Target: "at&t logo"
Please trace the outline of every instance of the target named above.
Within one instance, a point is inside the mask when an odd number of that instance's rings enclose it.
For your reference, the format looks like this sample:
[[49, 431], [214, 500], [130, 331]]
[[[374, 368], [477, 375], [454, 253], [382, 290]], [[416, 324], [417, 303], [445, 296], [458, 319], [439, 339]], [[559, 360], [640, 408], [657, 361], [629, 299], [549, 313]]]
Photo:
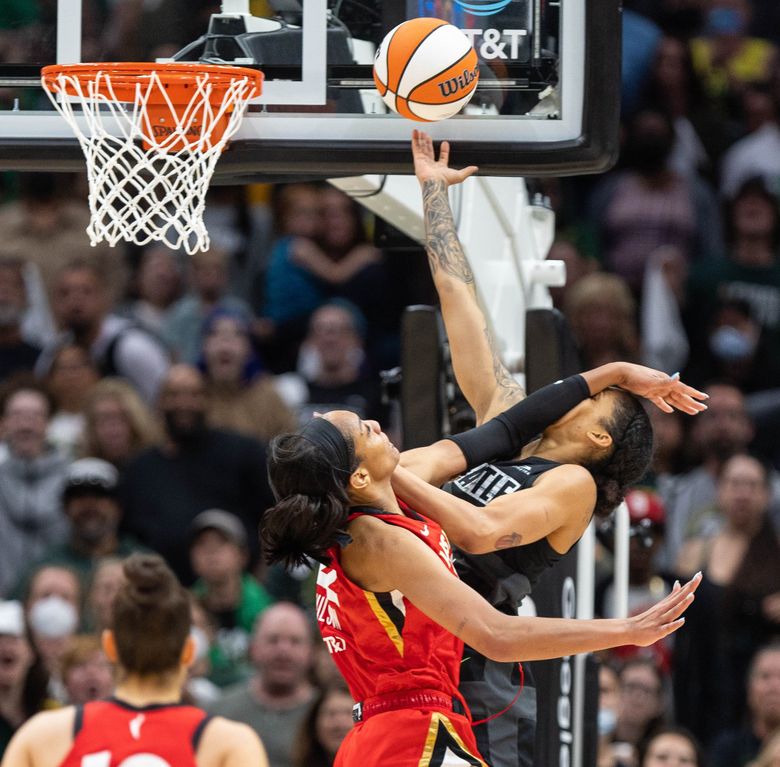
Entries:
[[487, 16], [495, 14], [501, 11], [509, 5], [512, 0], [455, 0], [456, 4], [468, 13], [477, 16]]

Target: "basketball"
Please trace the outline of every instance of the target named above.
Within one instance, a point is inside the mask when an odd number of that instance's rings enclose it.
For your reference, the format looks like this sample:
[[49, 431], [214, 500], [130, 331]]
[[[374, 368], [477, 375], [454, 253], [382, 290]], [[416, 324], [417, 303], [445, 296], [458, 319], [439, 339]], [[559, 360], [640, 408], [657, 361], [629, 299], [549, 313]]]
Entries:
[[377, 50], [374, 65], [374, 79], [380, 96], [392, 110], [407, 118], [420, 121], [435, 121], [449, 118], [462, 109], [475, 92], [479, 76], [479, 71], [476, 53], [469, 40], [458, 28], [442, 20], [431, 18], [416, 18], [401, 23], [388, 33]]

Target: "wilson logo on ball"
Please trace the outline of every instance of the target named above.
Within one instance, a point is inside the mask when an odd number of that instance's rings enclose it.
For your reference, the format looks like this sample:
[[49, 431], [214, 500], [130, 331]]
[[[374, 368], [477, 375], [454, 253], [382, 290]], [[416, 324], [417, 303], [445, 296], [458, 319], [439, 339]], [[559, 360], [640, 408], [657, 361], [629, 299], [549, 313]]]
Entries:
[[425, 121], [434, 121], [448, 118], [461, 110], [475, 92], [479, 76], [477, 56], [469, 39], [456, 27], [442, 20], [424, 17], [404, 22], [390, 31], [379, 46], [374, 62], [374, 79], [380, 96], [391, 109], [410, 119]]
[[474, 81], [478, 79], [479, 73], [478, 66], [473, 70], [464, 70], [462, 74], [457, 77], [449, 79], [443, 82], [439, 82], [438, 86], [442, 95], [447, 97], [461, 90], [468, 88]]

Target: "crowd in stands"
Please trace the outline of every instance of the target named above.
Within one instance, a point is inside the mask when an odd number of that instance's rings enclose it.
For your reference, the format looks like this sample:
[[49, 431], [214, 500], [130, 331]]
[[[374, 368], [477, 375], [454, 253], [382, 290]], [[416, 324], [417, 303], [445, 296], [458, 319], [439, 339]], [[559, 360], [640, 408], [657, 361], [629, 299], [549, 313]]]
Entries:
[[[124, 555], [144, 549], [162, 553], [192, 594], [193, 631], [198, 649], [186, 692], [191, 701], [254, 726], [278, 767], [327, 766], [351, 722], [351, 700], [313, 628], [313, 573], [263, 565], [257, 523], [271, 499], [264, 466], [267, 441], [322, 411], [346, 407], [398, 434], [381, 390], [379, 372], [398, 364], [400, 315], [405, 304], [436, 301], [420, 248], [382, 249], [372, 242], [376, 222], [338, 190], [317, 182], [214, 188], [206, 204], [212, 248], [193, 257], [159, 246], [90, 248], [84, 229], [88, 219], [84, 178], [66, 174], [0, 174], [0, 753], [15, 729], [38, 710], [106, 696], [113, 679], [97, 638], [108, 622]], [[553, 298], [568, 320], [585, 369], [619, 358], [659, 367], [710, 393], [709, 409], [694, 419], [652, 412], [656, 448], [652, 471], [627, 497], [632, 529], [629, 607], [638, 612], [699, 569], [705, 576], [682, 632], [644, 651], [625, 647], [604, 656], [600, 674], [599, 767], [660, 767], [674, 760], [699, 767], [770, 767], [780, 760], [780, 292], [780, 5], [776, 0], [625, 0], [622, 147], [617, 167], [600, 177], [538, 180], [556, 211], [557, 233], [549, 257], [565, 261], [569, 281]], [[170, 52], [200, 34], [214, 3], [188, 3], [187, 29], [165, 25], [166, 9], [183, 2], [85, 2], [85, 44], [95, 60], [148, 58]], [[0, 8], [0, 61], [21, 61], [37, 39], [48, 6], [12, 0]], [[613, 615], [610, 530], [601, 536], [597, 614]]]

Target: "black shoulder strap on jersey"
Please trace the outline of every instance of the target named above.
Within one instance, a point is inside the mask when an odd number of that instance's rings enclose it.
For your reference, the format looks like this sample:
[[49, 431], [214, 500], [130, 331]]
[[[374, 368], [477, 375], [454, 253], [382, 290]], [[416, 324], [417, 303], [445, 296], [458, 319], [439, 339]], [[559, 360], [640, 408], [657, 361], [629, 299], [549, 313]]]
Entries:
[[198, 747], [205, 728], [214, 717], [212, 714], [205, 714], [203, 718], [194, 731], [192, 737], [192, 744], [193, 752], [197, 752]]
[[73, 727], [73, 734], [74, 740], [78, 735], [83, 727], [84, 711], [84, 705], [82, 704], [75, 707], [75, 713]]

